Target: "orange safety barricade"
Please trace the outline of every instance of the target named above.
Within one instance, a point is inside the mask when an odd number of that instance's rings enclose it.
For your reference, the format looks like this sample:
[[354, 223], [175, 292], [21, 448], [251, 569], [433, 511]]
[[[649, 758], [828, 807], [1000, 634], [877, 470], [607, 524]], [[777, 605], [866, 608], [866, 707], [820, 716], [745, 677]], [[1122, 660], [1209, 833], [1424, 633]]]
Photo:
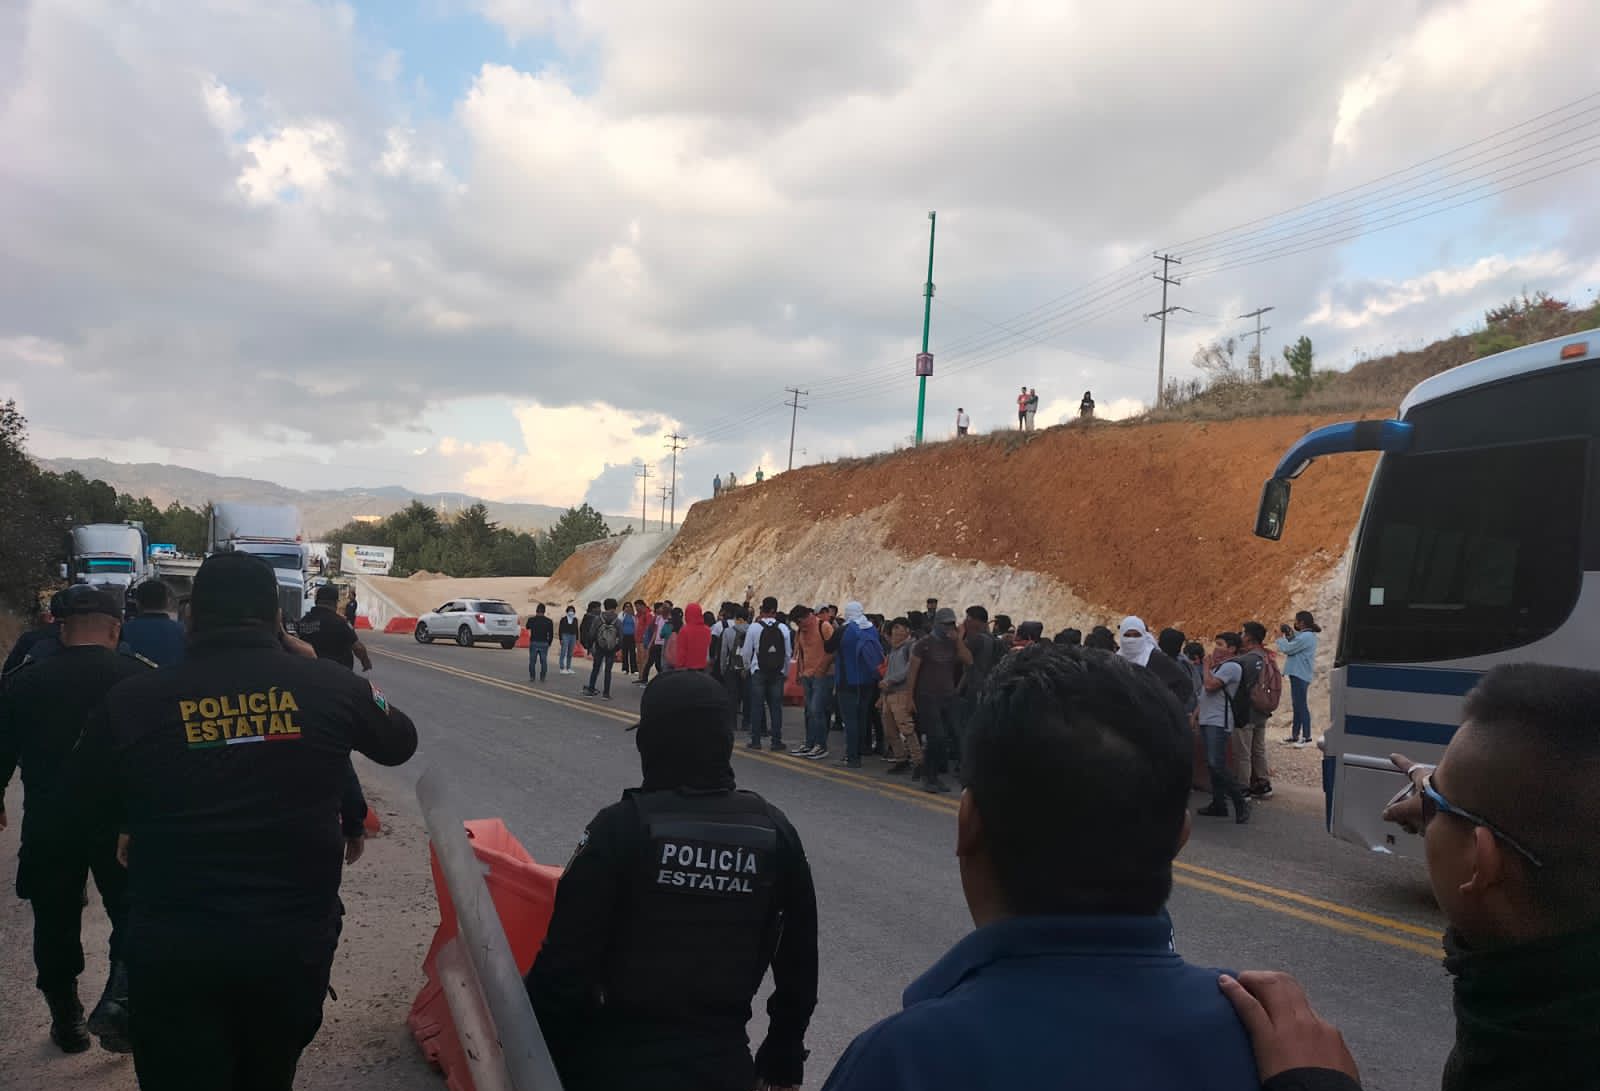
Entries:
[[376, 811], [369, 804], [367, 810], [363, 825], [365, 833], [370, 836], [378, 835], [381, 831], [381, 823]]
[[[384, 633], [395, 634], [409, 634], [413, 633], [418, 622], [418, 617], [394, 617], [387, 622], [384, 629]], [[358, 616], [358, 622], [365, 620]], [[371, 628], [370, 623], [365, 627]], [[357, 628], [362, 627], [358, 624]]]
[[359, 630], [373, 630], [372, 622], [368, 616], [358, 614], [355, 619], [354, 625], [354, 629]]
[[515, 647], [527, 649], [531, 643], [529, 630], [525, 627], [520, 630]]
[[[563, 869], [537, 864], [499, 818], [464, 822], [475, 855], [489, 867], [484, 878], [521, 975], [527, 974], [543, 942], [553, 911], [556, 886]], [[438, 954], [458, 933], [458, 918], [437, 860], [430, 846], [430, 864], [442, 918], [422, 966], [428, 980], [418, 994], [407, 1018], [407, 1026], [428, 1061], [443, 1073], [448, 1091], [475, 1091], [437, 971]]]

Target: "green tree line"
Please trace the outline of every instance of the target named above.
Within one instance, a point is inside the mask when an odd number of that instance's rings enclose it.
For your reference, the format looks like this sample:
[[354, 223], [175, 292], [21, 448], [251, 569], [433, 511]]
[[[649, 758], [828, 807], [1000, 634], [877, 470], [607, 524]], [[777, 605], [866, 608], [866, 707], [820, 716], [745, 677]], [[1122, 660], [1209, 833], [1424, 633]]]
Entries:
[[174, 502], [161, 510], [150, 498], [120, 494], [104, 480], [86, 478], [76, 471], [58, 474], [40, 469], [26, 453], [27, 421], [12, 399], [0, 404], [0, 606], [21, 611], [31, 610], [42, 594], [59, 582], [57, 567], [67, 557], [69, 532], [74, 525], [142, 521], [151, 542], [172, 543], [182, 552], [198, 554], [205, 550], [209, 508], [196, 510]]
[[535, 534], [502, 527], [489, 519], [485, 504], [474, 504], [452, 517], [443, 517], [433, 508], [415, 499], [405, 508], [375, 523], [349, 523], [324, 535], [335, 558], [345, 544], [390, 547], [396, 551], [391, 574], [403, 577], [422, 570], [455, 577], [550, 575], [580, 544], [610, 536], [604, 518], [587, 504], [567, 510], [553, 527]]

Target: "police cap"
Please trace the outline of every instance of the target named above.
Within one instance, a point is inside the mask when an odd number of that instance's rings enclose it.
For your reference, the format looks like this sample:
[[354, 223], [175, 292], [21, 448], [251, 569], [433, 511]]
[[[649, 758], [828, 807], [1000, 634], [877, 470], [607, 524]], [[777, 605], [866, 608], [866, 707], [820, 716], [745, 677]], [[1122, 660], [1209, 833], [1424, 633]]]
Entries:
[[62, 617], [72, 617], [102, 614], [121, 621], [124, 615], [124, 605], [120, 597], [106, 590], [82, 584], [68, 588], [61, 594], [60, 610], [56, 612], [54, 598], [52, 602], [52, 612]]
[[275, 570], [260, 558], [244, 553], [220, 553], [207, 558], [195, 574], [190, 601], [190, 612], [198, 627], [230, 627], [258, 622], [273, 623], [279, 611]]

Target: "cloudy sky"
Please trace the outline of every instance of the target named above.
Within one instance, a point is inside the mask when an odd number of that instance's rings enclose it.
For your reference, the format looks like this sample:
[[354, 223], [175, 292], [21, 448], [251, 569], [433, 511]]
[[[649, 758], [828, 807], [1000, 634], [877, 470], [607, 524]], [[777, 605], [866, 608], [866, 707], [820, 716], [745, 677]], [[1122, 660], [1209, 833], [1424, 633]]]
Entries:
[[1051, 424], [1091, 387], [1103, 410], [1128, 413], [1155, 394], [1157, 247], [1184, 258], [1167, 363], [1181, 377], [1197, 344], [1248, 325], [1234, 316], [1270, 305], [1267, 355], [1306, 333], [1327, 367], [1450, 332], [1525, 286], [1588, 301], [1599, 284], [1600, 83], [1592, 63], [1600, 6], [1559, 0], [1356, 0], [1342, 4], [888, 0], [765, 4], [739, 0], [272, 0], [0, 0], [0, 396], [20, 399], [39, 455], [165, 461], [304, 487], [393, 484], [627, 512], [639, 506], [634, 460], [666, 467], [665, 433], [686, 433], [679, 503], [708, 493], [713, 472], [776, 470], [788, 457], [787, 385], [807, 389], [796, 463], [889, 448], [912, 433], [930, 208], [939, 211], [927, 431], [947, 435], [958, 404], [984, 429], [1006, 424], [1019, 385], [1036, 386]]

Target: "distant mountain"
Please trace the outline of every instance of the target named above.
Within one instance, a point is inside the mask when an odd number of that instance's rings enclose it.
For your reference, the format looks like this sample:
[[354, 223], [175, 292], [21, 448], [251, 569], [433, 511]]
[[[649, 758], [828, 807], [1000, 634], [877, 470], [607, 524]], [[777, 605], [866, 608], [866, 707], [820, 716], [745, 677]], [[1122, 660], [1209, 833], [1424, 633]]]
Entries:
[[[174, 501], [195, 508], [216, 500], [269, 504], [292, 504], [299, 507], [306, 532], [313, 539], [360, 516], [385, 516], [403, 508], [415, 499], [451, 514], [479, 501], [486, 505], [491, 520], [503, 526], [528, 531], [544, 529], [554, 524], [567, 509], [548, 505], [497, 502], [459, 493], [416, 493], [399, 486], [318, 490], [297, 490], [257, 479], [220, 476], [174, 465], [146, 463], [126, 464], [100, 459], [42, 459], [37, 462], [44, 469], [60, 473], [75, 470], [87, 478], [104, 480], [120, 493], [148, 497], [162, 508]], [[638, 521], [625, 516], [606, 515], [607, 525], [616, 533], [630, 526], [638, 531]]]

